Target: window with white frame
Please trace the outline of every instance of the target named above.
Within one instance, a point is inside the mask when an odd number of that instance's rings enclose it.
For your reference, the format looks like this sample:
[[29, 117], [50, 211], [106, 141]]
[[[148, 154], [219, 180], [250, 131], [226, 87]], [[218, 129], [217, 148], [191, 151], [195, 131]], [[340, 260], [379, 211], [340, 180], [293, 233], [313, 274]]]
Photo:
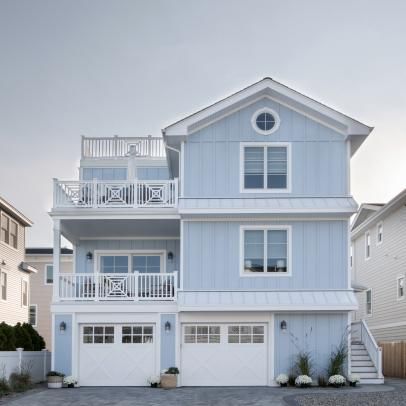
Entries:
[[365, 235], [365, 257], [366, 259], [370, 258], [371, 252], [371, 237], [369, 232], [368, 231]]
[[366, 314], [368, 315], [372, 315], [372, 290], [370, 289], [369, 288], [366, 292]]
[[404, 299], [405, 292], [404, 289], [405, 277], [403, 276], [399, 276], [397, 279], [397, 299]]
[[228, 343], [235, 344], [264, 344], [264, 326], [238, 325], [232, 325], [228, 327]]
[[83, 326], [83, 344], [110, 344], [114, 343], [114, 326]]
[[24, 280], [22, 280], [22, 296], [21, 300], [22, 306], [28, 306], [28, 281]]
[[0, 240], [5, 243], [16, 249], [18, 248], [18, 223], [6, 214], [2, 212], [0, 218]]
[[243, 175], [242, 184], [243, 190], [248, 191], [268, 191], [272, 192], [287, 191], [289, 187], [289, 175], [288, 171], [289, 161], [289, 154], [288, 145], [277, 144], [272, 146], [268, 144], [256, 144], [242, 145], [242, 154], [243, 166], [242, 177]]
[[52, 284], [53, 282], [53, 265], [49, 264], [45, 266], [45, 284], [48, 285]]
[[290, 274], [289, 251], [290, 230], [288, 226], [278, 227], [253, 227], [255, 228], [246, 227], [242, 228], [243, 262], [243, 274], [248, 275], [261, 275]]
[[354, 267], [353, 266], [353, 246], [351, 243], [350, 248], [350, 268]]
[[100, 254], [99, 256], [100, 272], [105, 273], [126, 273], [130, 272], [151, 273], [160, 273], [164, 266], [164, 253], [137, 253], [119, 254], [117, 251], [117, 254]]
[[184, 344], [216, 344], [220, 343], [220, 325], [188, 325], [184, 327]]
[[1, 292], [0, 290], [1, 298], [4, 301], [8, 300], [7, 299], [7, 273], [1, 270], [0, 271], [0, 286]]
[[381, 244], [383, 241], [383, 223], [379, 223], [377, 226], [377, 245]]
[[30, 324], [35, 327], [37, 326], [37, 305], [34, 304], [29, 306], [29, 324]]
[[153, 343], [153, 326], [149, 325], [137, 325], [133, 326], [122, 326], [122, 344], [140, 344]]

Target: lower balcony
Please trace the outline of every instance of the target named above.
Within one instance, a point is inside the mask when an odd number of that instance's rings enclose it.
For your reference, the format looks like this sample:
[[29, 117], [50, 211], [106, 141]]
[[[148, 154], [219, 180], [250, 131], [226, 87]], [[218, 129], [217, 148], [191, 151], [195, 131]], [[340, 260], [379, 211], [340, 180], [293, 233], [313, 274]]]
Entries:
[[170, 273], [141, 273], [137, 272], [131, 273], [68, 273], [59, 275], [59, 286], [56, 290], [60, 292], [56, 300], [63, 301], [176, 301], [177, 296], [178, 276], [178, 271]]

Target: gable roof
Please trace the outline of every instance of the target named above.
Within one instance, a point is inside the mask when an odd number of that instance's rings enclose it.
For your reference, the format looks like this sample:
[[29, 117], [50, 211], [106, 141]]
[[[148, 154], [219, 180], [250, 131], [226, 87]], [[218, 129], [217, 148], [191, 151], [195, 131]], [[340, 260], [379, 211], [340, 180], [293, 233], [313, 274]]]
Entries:
[[192, 114], [164, 128], [162, 132], [167, 141], [172, 137], [185, 137], [202, 128], [244, 107], [253, 103], [261, 98], [267, 97], [300, 113], [308, 116], [312, 119], [332, 128], [350, 139], [351, 143], [351, 155], [353, 155], [365, 139], [374, 128], [370, 127], [334, 109], [284, 85], [268, 77], [259, 81], [215, 103]]
[[6, 212], [15, 219], [20, 222], [23, 226], [28, 227], [32, 226], [33, 222], [24, 215], [19, 211], [12, 205], [3, 198], [0, 195], [0, 210], [4, 210]]
[[397, 210], [402, 206], [406, 205], [406, 188], [397, 195], [386, 204], [382, 206], [380, 205], [376, 205], [378, 208], [373, 214], [367, 217], [364, 221], [356, 223], [357, 217], [354, 220], [352, 228], [351, 238], [353, 239], [362, 233], [363, 233], [372, 226], [380, 221], [388, 215]]
[[351, 226], [351, 230], [355, 229], [357, 227], [381, 208], [384, 204], [363, 203], [360, 207], [353, 221]]

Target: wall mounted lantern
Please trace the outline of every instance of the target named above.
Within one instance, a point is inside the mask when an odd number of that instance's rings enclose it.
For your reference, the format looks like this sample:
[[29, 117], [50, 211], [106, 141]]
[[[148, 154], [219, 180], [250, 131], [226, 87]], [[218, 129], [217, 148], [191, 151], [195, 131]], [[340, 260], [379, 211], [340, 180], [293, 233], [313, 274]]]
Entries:
[[172, 252], [168, 252], [167, 257], [168, 261], [172, 262], [174, 257], [174, 254]]
[[93, 257], [93, 254], [89, 251], [86, 255], [86, 259], [89, 261], [91, 261]]
[[62, 332], [62, 333], [66, 331], [66, 324], [63, 320], [59, 325], [60, 332]]
[[168, 321], [166, 321], [165, 326], [165, 331], [168, 332], [171, 330], [171, 323]]
[[282, 322], [281, 320], [280, 326], [281, 330], [285, 332], [287, 329], [287, 323], [284, 319]]

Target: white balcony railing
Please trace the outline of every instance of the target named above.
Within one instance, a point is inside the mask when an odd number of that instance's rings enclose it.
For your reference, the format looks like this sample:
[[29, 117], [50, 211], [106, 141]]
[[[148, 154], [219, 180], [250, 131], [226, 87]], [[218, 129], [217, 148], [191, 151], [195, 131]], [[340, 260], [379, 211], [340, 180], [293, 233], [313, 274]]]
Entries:
[[139, 157], [158, 158], [163, 158], [166, 156], [164, 143], [162, 137], [121, 137], [115, 136], [113, 137], [100, 137], [96, 138], [86, 137], [82, 137], [82, 158], [89, 159], [114, 159], [128, 156], [130, 149], [135, 150], [135, 155]]
[[141, 273], [137, 272], [131, 273], [72, 273], [59, 275], [59, 291], [58, 300], [65, 301], [162, 301], [175, 301], [177, 296], [177, 271], [170, 273]]
[[88, 181], [60, 181], [54, 178], [54, 208], [72, 207], [103, 208], [119, 207], [134, 208], [141, 208], [162, 207], [166, 208], [177, 207], [178, 197], [178, 180], [140, 181], [102, 181], [98, 180]]

